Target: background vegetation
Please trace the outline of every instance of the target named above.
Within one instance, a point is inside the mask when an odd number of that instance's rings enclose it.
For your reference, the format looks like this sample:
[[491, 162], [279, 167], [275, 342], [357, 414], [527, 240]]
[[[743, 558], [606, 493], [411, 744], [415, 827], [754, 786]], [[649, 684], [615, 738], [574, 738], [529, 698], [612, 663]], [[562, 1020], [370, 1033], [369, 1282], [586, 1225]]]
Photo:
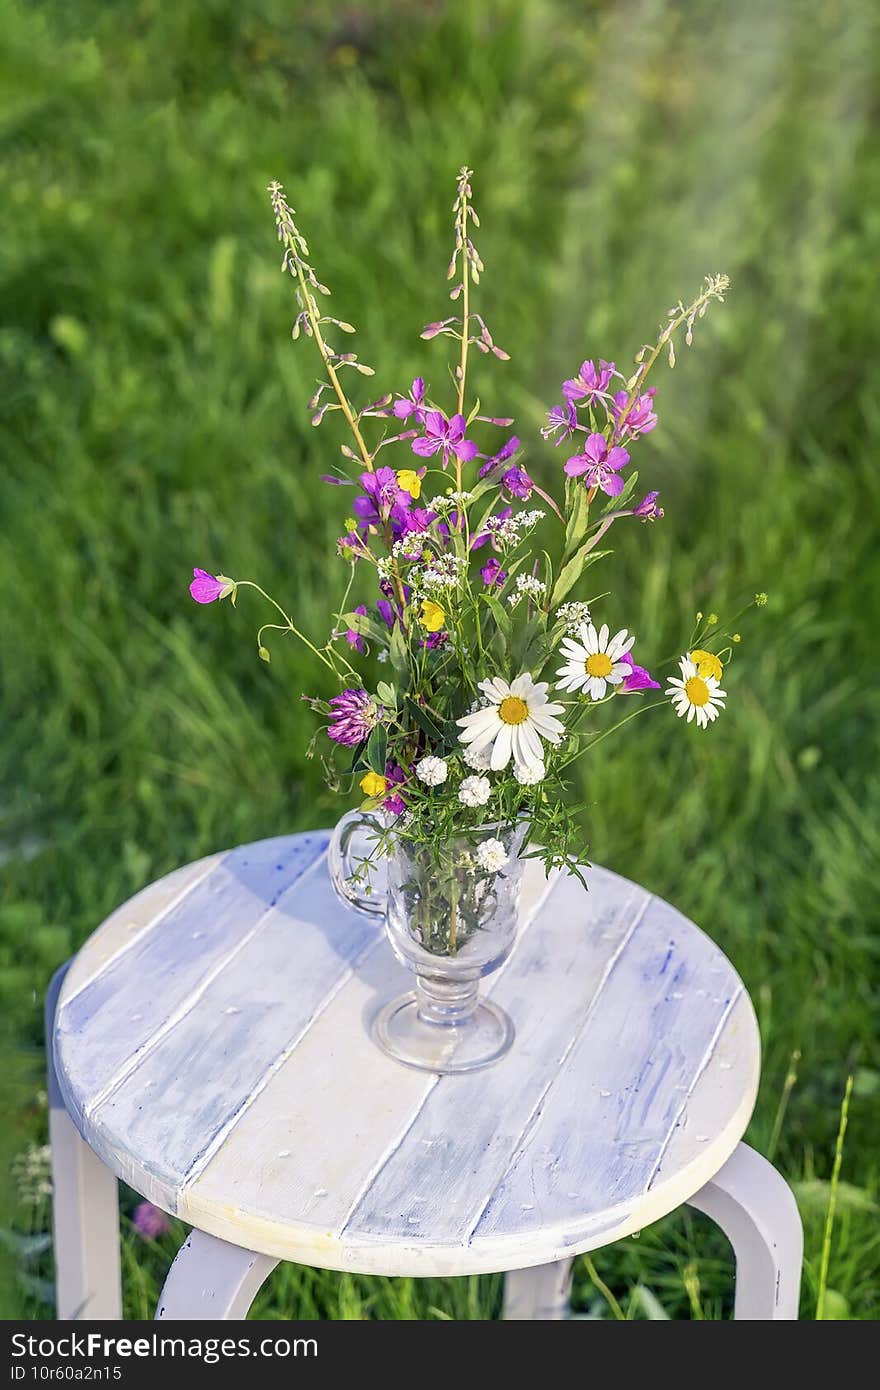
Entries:
[[[418, 368], [441, 380], [444, 343], [420, 344], [418, 329], [443, 311], [453, 177], [463, 160], [475, 167], [487, 316], [511, 363], [478, 362], [478, 390], [495, 412], [514, 414], [542, 481], [563, 459], [536, 436], [543, 410], [584, 355], [628, 360], [673, 302], [696, 291], [706, 270], [727, 270], [734, 289], [674, 371], [658, 374], [661, 427], [639, 448], [643, 482], [662, 489], [666, 521], [622, 533], [602, 576], [645, 658], [675, 650], [696, 609], [724, 611], [763, 588], [771, 602], [750, 624], [729, 680], [729, 712], [704, 736], [658, 711], [585, 771], [584, 851], [668, 897], [707, 928], [736, 964], [757, 1004], [765, 1048], [762, 1090], [748, 1138], [796, 1184], [808, 1234], [803, 1316], [815, 1316], [822, 1236], [843, 1084], [855, 1077], [824, 1316], [876, 1317], [878, 1062], [871, 1048], [877, 977], [878, 776], [876, 666], [880, 318], [876, 309], [880, 192], [878, 13], [866, 0], [666, 4], [663, 0], [402, 0], [351, 7], [272, 0], [138, 0], [128, 5], [5, 2], [2, 8], [2, 446], [0, 584], [2, 890], [0, 1008], [4, 1033], [2, 1161], [6, 1238], [5, 1313], [51, 1317], [47, 1199], [23, 1200], [8, 1160], [45, 1139], [41, 1002], [49, 976], [113, 906], [178, 863], [246, 839], [332, 822], [339, 812], [303, 752], [313, 725], [299, 693], [322, 690], [321, 671], [290, 646], [263, 667], [251, 647], [249, 613], [195, 609], [185, 592], [192, 564], [253, 576], [294, 604], [305, 629], [320, 633], [340, 512], [316, 477], [336, 455], [335, 419], [313, 432], [304, 407], [316, 371], [307, 346], [290, 344], [291, 286], [281, 275], [265, 185], [284, 181], [342, 317], [355, 320], [380, 390], [403, 387]], [[708, 1223], [682, 1212], [595, 1256], [595, 1268], [630, 1316], [729, 1316], [729, 1251]], [[285, 1267], [269, 1281], [254, 1310], [259, 1317], [487, 1317], [498, 1312], [499, 1281], [391, 1282]], [[147, 1317], [180, 1233], [144, 1243], [124, 1217], [126, 1309]], [[579, 1262], [575, 1298], [584, 1313], [613, 1315], [586, 1264]]]

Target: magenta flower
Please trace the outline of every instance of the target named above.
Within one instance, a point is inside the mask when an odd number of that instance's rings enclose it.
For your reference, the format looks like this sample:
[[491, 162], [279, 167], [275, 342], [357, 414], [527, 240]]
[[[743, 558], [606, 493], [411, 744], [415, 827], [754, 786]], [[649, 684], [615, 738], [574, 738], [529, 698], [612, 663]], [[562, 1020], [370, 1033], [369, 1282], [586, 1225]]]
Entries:
[[389, 629], [393, 628], [398, 617], [397, 613], [391, 602], [387, 599], [379, 599], [376, 605], [379, 614], [383, 621]]
[[629, 462], [629, 453], [618, 445], [609, 449], [604, 436], [594, 432], [588, 436], [583, 454], [572, 457], [565, 463], [564, 472], [571, 477], [583, 476], [587, 486], [600, 488], [607, 496], [618, 496], [623, 488], [623, 481], [618, 472]]
[[520, 439], [516, 436], [511, 436], [496, 454], [487, 460], [478, 471], [481, 479], [490, 474], [511, 458], [520, 447]]
[[[346, 639], [351, 646], [357, 649], [360, 654], [363, 654], [365, 650], [365, 645], [363, 637], [354, 629], [348, 629], [346, 633]], [[366, 616], [367, 609], [365, 605], [358, 605], [353, 611], [358, 614]]]
[[194, 578], [189, 587], [189, 591], [192, 597], [197, 603], [204, 604], [211, 603], [219, 599], [226, 586], [210, 573], [200, 568], [194, 568], [193, 572]]
[[547, 414], [548, 424], [540, 429], [543, 438], [548, 439], [554, 434], [558, 433], [559, 437], [555, 440], [555, 446], [570, 438], [578, 427], [578, 419], [575, 406], [568, 400], [562, 405], [554, 405]]
[[562, 388], [563, 396], [570, 402], [583, 400], [584, 404], [590, 404], [596, 399], [606, 394], [608, 385], [615, 370], [615, 364], [600, 359], [598, 370], [592, 360], [584, 361], [576, 378], [564, 381]]
[[380, 721], [382, 711], [373, 698], [363, 688], [349, 689], [330, 699], [331, 715], [327, 733], [330, 739], [345, 746], [354, 747], [364, 741]]
[[619, 693], [638, 693], [648, 689], [660, 689], [660, 684], [654, 680], [647, 669], [636, 664], [630, 652], [628, 652], [617, 659], [631, 668], [631, 674], [625, 677], [622, 683], [618, 688]]
[[535, 485], [533, 481], [524, 469], [514, 466], [505, 473], [502, 479], [502, 487], [512, 496], [525, 500], [529, 498]]
[[664, 509], [657, 504], [658, 491], [652, 491], [646, 495], [633, 511], [633, 515], [639, 517], [645, 521], [651, 521], [664, 517]]
[[132, 1220], [134, 1228], [141, 1237], [153, 1240], [157, 1239], [171, 1230], [171, 1222], [166, 1213], [150, 1202], [144, 1200], [136, 1208], [133, 1214]]
[[614, 394], [611, 412], [615, 419], [619, 432], [635, 438], [654, 429], [658, 422], [658, 417], [653, 408], [653, 399], [656, 393], [656, 387], [651, 387], [643, 394], [636, 397], [630, 409], [627, 411], [621, 428], [620, 418], [625, 409], [628, 396], [627, 391], [620, 391]]
[[507, 578], [507, 573], [502, 567], [500, 562], [496, 556], [490, 556], [486, 563], [482, 566], [480, 571], [483, 582], [486, 587], [491, 587], [497, 583], [500, 587]]
[[423, 378], [417, 377], [413, 381], [410, 393], [407, 397], [400, 397], [395, 401], [393, 409], [394, 414], [398, 419], [405, 420], [414, 414], [418, 423], [424, 423], [425, 413], [424, 399], [425, 395], [425, 384]]
[[441, 411], [433, 410], [427, 412], [424, 419], [425, 435], [414, 439], [411, 446], [414, 453], [421, 457], [429, 457], [441, 450], [444, 469], [453, 455], [462, 463], [471, 461], [477, 455], [477, 447], [474, 442], [465, 438], [466, 421], [463, 415], [455, 414], [448, 421]]
[[396, 471], [389, 467], [381, 467], [374, 471], [366, 471], [360, 474], [360, 481], [365, 494], [355, 498], [352, 507], [353, 513], [365, 526], [378, 525], [393, 517], [401, 525], [403, 516], [411, 507], [412, 499], [410, 494], [398, 486]]
[[428, 650], [434, 650], [443, 646], [449, 641], [449, 633], [446, 631], [439, 631], [431, 633], [425, 638], [420, 640], [420, 646]]
[[[401, 767], [397, 763], [390, 761], [386, 763], [384, 774], [390, 785], [394, 786], [406, 782], [406, 775]], [[395, 815], [401, 814], [406, 808], [405, 797], [399, 793], [393, 793], [385, 798], [382, 804], [384, 809]]]

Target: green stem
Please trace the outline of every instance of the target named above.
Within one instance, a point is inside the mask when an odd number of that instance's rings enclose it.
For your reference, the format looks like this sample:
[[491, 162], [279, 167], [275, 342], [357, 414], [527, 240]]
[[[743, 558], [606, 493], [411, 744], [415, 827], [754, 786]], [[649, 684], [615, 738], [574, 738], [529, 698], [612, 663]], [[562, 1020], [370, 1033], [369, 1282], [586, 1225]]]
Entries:
[[288, 630], [297, 637], [330, 669], [336, 674], [338, 673], [335, 665], [326, 652], [319, 649], [298, 629], [284, 609], [268, 594], [259, 585], [252, 581], [235, 581], [236, 589], [244, 587], [250, 587], [260, 594], [281, 615]]

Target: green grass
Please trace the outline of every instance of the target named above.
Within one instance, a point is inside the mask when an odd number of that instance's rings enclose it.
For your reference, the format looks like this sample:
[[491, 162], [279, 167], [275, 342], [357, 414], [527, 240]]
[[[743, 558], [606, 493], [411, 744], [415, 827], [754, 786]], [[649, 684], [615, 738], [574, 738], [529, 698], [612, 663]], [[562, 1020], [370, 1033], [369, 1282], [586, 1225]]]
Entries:
[[[233, 842], [332, 822], [339, 812], [303, 751], [313, 728], [300, 691], [324, 692], [321, 671], [290, 646], [264, 668], [251, 647], [253, 607], [196, 610], [185, 593], [192, 564], [253, 576], [292, 603], [305, 629], [321, 634], [337, 515], [316, 477], [336, 456], [335, 421], [314, 432], [303, 407], [316, 371], [305, 344], [290, 344], [291, 292], [280, 266], [264, 185], [284, 181], [342, 317], [353, 319], [380, 390], [403, 386], [418, 367], [440, 382], [444, 342], [419, 343], [420, 326], [443, 312], [452, 179], [464, 159], [476, 168], [486, 315], [512, 362], [477, 366], [483, 403], [515, 416], [537, 474], [549, 479], [562, 458], [536, 436], [542, 410], [583, 355], [629, 358], [676, 299], [696, 291], [705, 270], [727, 270], [734, 288], [672, 372], [657, 376], [661, 426], [639, 449], [643, 482], [662, 488], [666, 520], [622, 533], [601, 578], [646, 658], [676, 650], [697, 609], [723, 611], [764, 588], [771, 602], [746, 628], [724, 718], [704, 737], [662, 711], [634, 724], [583, 773], [588, 854], [668, 897], [716, 937], [756, 1000], [764, 1044], [763, 1081], [749, 1137], [796, 1184], [807, 1229], [803, 1316], [814, 1317], [840, 1104], [848, 1074], [855, 1076], [830, 1255], [824, 1316], [878, 1316], [877, 1159], [880, 1064], [876, 1055], [878, 776], [875, 643], [880, 595], [876, 271], [880, 250], [877, 16], [869, 2], [712, 5], [549, 0], [341, 6], [217, 0], [33, 6], [6, 0], [2, 57], [3, 375], [0, 583], [2, 904], [0, 908], [0, 1009], [4, 1028], [2, 1176], [9, 1234], [2, 1311], [47, 1318], [51, 1257], [45, 1250], [46, 1203], [18, 1204], [7, 1160], [45, 1135], [40, 1004], [50, 973], [116, 904], [172, 866]], [[729, 1316], [729, 1252], [708, 1223], [682, 1212], [594, 1257], [597, 1272], [629, 1315]], [[283, 1267], [255, 1305], [259, 1317], [486, 1318], [498, 1311], [499, 1281], [384, 1281]], [[147, 1317], [176, 1242], [141, 1243], [125, 1225], [126, 1308]], [[582, 1311], [612, 1316], [581, 1262], [575, 1292]]]

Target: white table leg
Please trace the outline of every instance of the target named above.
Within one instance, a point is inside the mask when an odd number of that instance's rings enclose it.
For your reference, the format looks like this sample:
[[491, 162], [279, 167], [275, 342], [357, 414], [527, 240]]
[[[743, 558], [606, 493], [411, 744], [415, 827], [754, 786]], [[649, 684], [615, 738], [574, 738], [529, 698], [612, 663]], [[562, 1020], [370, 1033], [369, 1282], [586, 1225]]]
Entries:
[[243, 1320], [263, 1282], [279, 1261], [275, 1258], [250, 1251], [194, 1229], [178, 1252], [161, 1292], [155, 1316], [156, 1320]]
[[794, 1197], [785, 1180], [766, 1159], [741, 1142], [731, 1157], [710, 1182], [688, 1201], [711, 1218], [722, 1228], [733, 1246], [736, 1263], [735, 1318], [750, 1320], [797, 1320], [802, 1265], [803, 1243], [802, 1225]]
[[57, 999], [68, 965], [57, 970], [48, 990], [45, 1010], [51, 1164], [53, 1195], [53, 1228], [57, 1318], [61, 1320], [102, 1319], [119, 1320], [122, 1316], [119, 1224], [117, 1180], [83, 1140], [64, 1107], [54, 1067], [53, 1038]]
[[502, 1317], [506, 1320], [563, 1320], [568, 1316], [570, 1304], [570, 1293], [573, 1259], [564, 1259], [553, 1263], [523, 1270], [509, 1272], [505, 1275], [503, 1309]]

